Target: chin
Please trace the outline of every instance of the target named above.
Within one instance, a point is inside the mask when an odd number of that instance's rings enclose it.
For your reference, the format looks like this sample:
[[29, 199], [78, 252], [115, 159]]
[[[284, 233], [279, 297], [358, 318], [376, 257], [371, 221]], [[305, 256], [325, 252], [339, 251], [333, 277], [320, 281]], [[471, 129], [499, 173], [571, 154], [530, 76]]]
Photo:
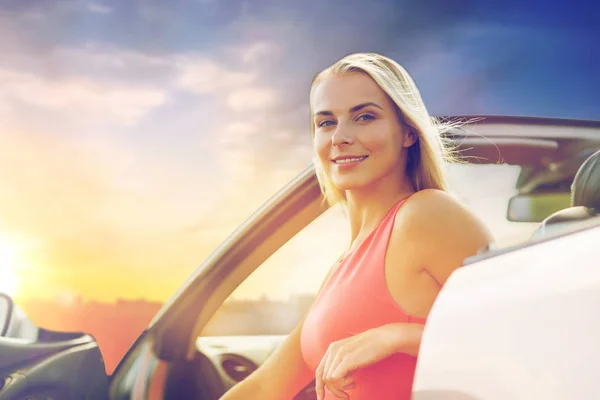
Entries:
[[331, 180], [335, 187], [343, 191], [359, 189], [364, 187], [369, 186], [372, 180], [356, 177], [352, 177], [348, 176], [346, 177], [336, 177]]

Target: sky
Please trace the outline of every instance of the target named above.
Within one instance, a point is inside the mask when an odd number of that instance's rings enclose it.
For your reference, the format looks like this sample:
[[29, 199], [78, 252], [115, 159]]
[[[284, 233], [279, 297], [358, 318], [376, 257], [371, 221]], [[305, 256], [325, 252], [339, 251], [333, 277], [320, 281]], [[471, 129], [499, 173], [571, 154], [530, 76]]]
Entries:
[[0, 220], [0, 287], [18, 297], [73, 297], [110, 302], [119, 297], [164, 301], [231, 231], [284, 184], [309, 165], [312, 159], [307, 97], [311, 79], [316, 73], [350, 52], [380, 52], [398, 61], [412, 74], [432, 115], [526, 115], [586, 119], [600, 119], [600, 51], [598, 47], [600, 6], [589, 4], [551, 5], [545, 2], [436, 1], [291, 1], [137, 0], [133, 1], [7, 0], [0, 3]]

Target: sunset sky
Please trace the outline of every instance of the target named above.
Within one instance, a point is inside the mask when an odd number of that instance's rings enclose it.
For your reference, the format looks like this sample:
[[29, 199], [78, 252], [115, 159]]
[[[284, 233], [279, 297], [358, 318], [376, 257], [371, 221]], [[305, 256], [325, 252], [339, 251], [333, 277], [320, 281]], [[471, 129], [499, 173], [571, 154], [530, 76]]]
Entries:
[[[495, 8], [497, 2], [479, 1], [225, 1], [203, 0], [141, 1], [13, 0], [0, 3], [0, 289], [20, 298], [55, 298], [112, 301], [119, 297], [165, 301], [201, 261], [258, 206], [311, 162], [307, 96], [312, 75], [346, 54], [358, 51], [380, 52], [397, 60], [413, 74], [432, 115], [505, 114], [600, 119], [600, 64], [598, 6], [554, 8], [547, 2], [526, 2], [537, 6]], [[512, 172], [502, 172], [505, 181], [503, 196], [511, 195]], [[456, 183], [465, 186], [467, 172], [455, 170]], [[485, 202], [501, 213], [504, 199]], [[483, 188], [463, 187], [476, 198]]]

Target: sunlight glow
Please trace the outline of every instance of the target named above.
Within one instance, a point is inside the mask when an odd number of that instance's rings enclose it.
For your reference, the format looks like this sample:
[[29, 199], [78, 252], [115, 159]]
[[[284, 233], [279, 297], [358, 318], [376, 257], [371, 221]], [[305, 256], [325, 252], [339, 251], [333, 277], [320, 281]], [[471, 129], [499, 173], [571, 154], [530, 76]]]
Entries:
[[14, 297], [17, 293], [19, 288], [19, 277], [16, 270], [23, 264], [23, 262], [19, 254], [20, 248], [4, 237], [0, 237], [0, 291]]

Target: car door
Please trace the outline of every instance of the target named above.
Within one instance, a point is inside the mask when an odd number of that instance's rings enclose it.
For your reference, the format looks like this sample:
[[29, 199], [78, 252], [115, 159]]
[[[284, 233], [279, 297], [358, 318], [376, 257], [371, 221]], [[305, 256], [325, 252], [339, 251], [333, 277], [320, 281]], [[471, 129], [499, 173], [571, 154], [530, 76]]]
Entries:
[[431, 312], [422, 340], [414, 385], [414, 400], [459, 399], [469, 400], [522, 399], [600, 399], [597, 372], [600, 368], [600, 323], [597, 317], [597, 307], [600, 302], [600, 250], [596, 244], [600, 241], [600, 221], [590, 221], [591, 227], [564, 235], [483, 256], [481, 260], [469, 264], [454, 273], [443, 288]]
[[109, 380], [106, 374], [103, 359], [97, 343], [93, 337], [85, 333], [69, 332], [56, 332], [36, 327], [19, 307], [7, 295], [0, 295], [0, 389], [0, 399], [55, 400], [97, 399], [101, 400], [108, 398], [108, 388]]

